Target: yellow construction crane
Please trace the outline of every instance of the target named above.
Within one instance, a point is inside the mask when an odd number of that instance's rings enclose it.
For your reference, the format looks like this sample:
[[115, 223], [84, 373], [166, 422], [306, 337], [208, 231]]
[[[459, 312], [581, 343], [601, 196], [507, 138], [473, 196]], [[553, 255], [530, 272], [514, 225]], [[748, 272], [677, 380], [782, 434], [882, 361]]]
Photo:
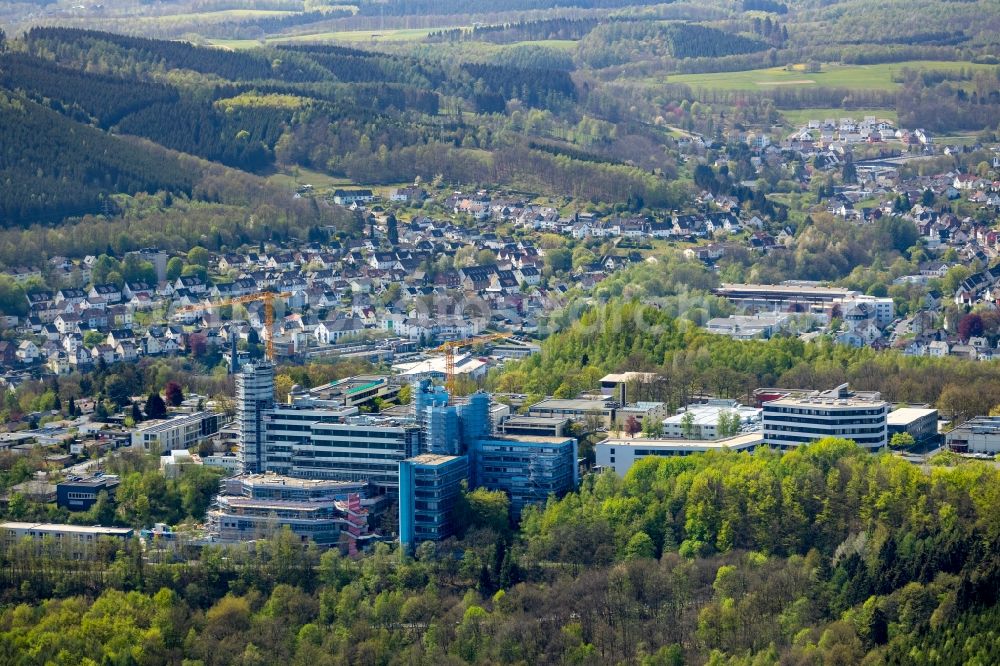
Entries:
[[455, 353], [456, 349], [473, 345], [512, 337], [513, 333], [506, 333], [502, 332], [479, 335], [460, 340], [449, 341], [432, 350], [434, 352], [443, 352], [445, 356], [445, 363], [446, 385], [449, 393], [453, 393], [455, 388]]
[[274, 299], [290, 297], [293, 293], [287, 292], [275, 292], [266, 291], [258, 293], [235, 297], [211, 303], [197, 304], [181, 307], [178, 312], [188, 312], [203, 311], [238, 304], [243, 304], [253, 302], [264, 302], [265, 326], [267, 335], [266, 346], [266, 356], [269, 360], [274, 361], [274, 346], [273, 342], [274, 336]]

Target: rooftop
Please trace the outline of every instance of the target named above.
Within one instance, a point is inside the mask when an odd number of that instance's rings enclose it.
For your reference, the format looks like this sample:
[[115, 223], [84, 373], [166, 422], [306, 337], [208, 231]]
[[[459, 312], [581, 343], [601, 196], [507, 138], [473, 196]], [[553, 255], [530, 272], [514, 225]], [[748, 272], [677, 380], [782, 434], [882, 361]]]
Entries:
[[637, 437], [633, 438], [610, 438], [598, 444], [620, 447], [665, 448], [691, 450], [697, 451], [708, 450], [742, 449], [759, 445], [763, 443], [763, 435], [760, 431], [723, 439], [713, 440], [703, 440], [656, 438]]
[[86, 526], [62, 524], [39, 523], [23, 522], [4, 522], [0, 524], [0, 529], [21, 530], [33, 530], [47, 532], [94, 534], [116, 536], [128, 536], [134, 531], [130, 528], [98, 526]]
[[510, 441], [528, 444], [534, 443], [541, 444], [562, 444], [573, 439], [572, 437], [559, 437], [528, 435], [505, 435], [501, 436], [492, 436], [483, 438], [483, 441], [496, 442]]
[[690, 413], [694, 417], [693, 425], [717, 425], [720, 415], [724, 412], [735, 412], [740, 416], [741, 422], [746, 422], [760, 419], [761, 410], [738, 404], [697, 404], [689, 405], [686, 411], [681, 412], [664, 420], [664, 423], [675, 424], [680, 424], [686, 413]]
[[356, 486], [359, 482], [351, 481], [308, 479], [284, 476], [268, 472], [261, 474], [249, 474], [232, 479], [258, 486], [276, 486], [307, 489]]
[[429, 466], [437, 466], [449, 463], [459, 458], [458, 456], [453, 456], [429, 453], [425, 453], [413, 457], [406, 460], [406, 462]]
[[580, 398], [576, 399], [561, 399], [551, 398], [543, 400], [531, 406], [530, 409], [544, 409], [542, 410], [555, 409], [572, 410], [584, 412], [593, 410], [600, 411], [608, 407], [608, 403], [612, 401], [610, 396], [600, 396], [599, 398], [593, 399]]
[[566, 423], [568, 419], [561, 417], [533, 416], [524, 415], [517, 415], [507, 418], [503, 423], [505, 426], [516, 425], [557, 426]]
[[831, 287], [796, 285], [777, 285], [755, 284], [728, 283], [722, 285], [717, 291], [721, 292], [738, 291], [746, 292], [802, 294], [808, 294], [828, 296], [845, 296], [853, 292], [849, 289], [837, 287]]
[[831, 407], [880, 407], [889, 404], [881, 400], [857, 396], [845, 397], [839, 397], [818, 395], [798, 397], [785, 397], [764, 403], [764, 409], [773, 406], [800, 407], [814, 406]]
[[888, 425], [905, 425], [914, 421], [931, 416], [937, 417], [938, 409], [924, 408], [913, 408], [907, 407], [897, 409], [889, 413], [887, 420]]

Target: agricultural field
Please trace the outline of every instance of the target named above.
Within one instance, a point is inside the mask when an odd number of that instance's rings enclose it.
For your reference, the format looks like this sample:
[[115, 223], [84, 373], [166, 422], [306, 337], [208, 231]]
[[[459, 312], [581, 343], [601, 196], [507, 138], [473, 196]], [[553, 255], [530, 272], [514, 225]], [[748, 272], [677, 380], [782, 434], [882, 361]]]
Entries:
[[338, 178], [316, 171], [301, 167], [293, 167], [291, 168], [281, 168], [266, 176], [267, 181], [273, 184], [292, 189], [296, 189], [300, 186], [308, 184], [312, 185], [316, 191], [321, 192], [339, 187], [349, 186], [353, 183], [348, 179]]
[[845, 109], [841, 108], [810, 108], [806, 109], [781, 110], [781, 114], [789, 127], [799, 127], [814, 119], [823, 120], [829, 118], [834, 118], [838, 119], [848, 117], [859, 119], [868, 116], [874, 116], [880, 120], [887, 120], [893, 123], [898, 123], [898, 114], [894, 109], [878, 108]]
[[960, 61], [903, 61], [905, 62], [871, 65], [823, 65], [821, 72], [806, 72], [802, 65], [789, 70], [782, 67], [744, 71], [698, 74], [681, 74], [667, 76], [667, 82], [674, 84], [684, 84], [696, 89], [763, 91], [780, 87], [839, 88], [858, 90], [896, 90], [901, 85], [895, 80], [903, 68], [955, 71], [965, 68], [971, 70], [982, 69], [989, 70], [996, 66], [983, 65]]
[[207, 41], [212, 45], [235, 50], [259, 47], [266, 44], [270, 45], [286, 43], [322, 43], [363, 44], [391, 42], [414, 42], [426, 38], [429, 33], [438, 29], [400, 29], [398, 30], [313, 32], [294, 35], [271, 36], [262, 40], [254, 39], [211, 39]]

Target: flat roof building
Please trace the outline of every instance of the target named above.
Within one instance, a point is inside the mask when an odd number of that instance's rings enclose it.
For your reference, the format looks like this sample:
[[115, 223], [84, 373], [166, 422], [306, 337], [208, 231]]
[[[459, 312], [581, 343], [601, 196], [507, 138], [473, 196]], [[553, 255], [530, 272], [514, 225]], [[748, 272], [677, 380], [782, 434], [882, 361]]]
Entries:
[[874, 400], [852, 394], [845, 384], [831, 391], [817, 392], [805, 397], [785, 397], [763, 403], [762, 422], [765, 442], [772, 446], [784, 449], [794, 448], [821, 439], [829, 437], [848, 439], [869, 450], [877, 450], [888, 445], [887, 417], [889, 412], [889, 404], [881, 400]]
[[747, 407], [734, 400], [713, 399], [703, 403], [692, 404], [663, 421], [665, 438], [672, 439], [716, 440], [727, 434], [719, 429], [720, 417], [733, 415], [739, 418], [739, 430], [759, 429], [761, 420], [761, 409]]
[[377, 398], [388, 401], [393, 399], [398, 395], [401, 385], [382, 375], [359, 375], [338, 380], [310, 389], [309, 394], [314, 397], [346, 407], [354, 407], [372, 402]]
[[2, 522], [0, 526], [0, 538], [7, 549], [28, 538], [39, 549], [51, 544], [73, 559], [85, 559], [96, 553], [96, 549], [104, 539], [129, 539], [135, 534], [131, 528], [96, 526], [84, 526], [64, 524], [24, 522]]
[[72, 511], [86, 511], [97, 501], [98, 495], [102, 492], [107, 492], [110, 499], [114, 499], [116, 489], [121, 482], [117, 475], [100, 475], [84, 478], [70, 478], [57, 484], [56, 488], [57, 494], [56, 502], [59, 507], [68, 509]]
[[600, 380], [601, 392], [605, 395], [611, 396], [622, 405], [626, 404], [631, 400], [636, 400], [637, 396], [630, 395], [630, 387], [635, 394], [642, 385], [653, 383], [658, 376], [654, 373], [636, 372], [630, 371], [621, 373], [613, 373], [606, 375]]
[[399, 496], [399, 536], [401, 544], [407, 549], [422, 541], [437, 541], [451, 536], [454, 532], [453, 510], [461, 492], [462, 481], [468, 478], [469, 462], [467, 456], [454, 456], [426, 453], [399, 462], [400, 489]]
[[893, 434], [905, 432], [911, 435], [917, 443], [925, 441], [938, 436], [938, 422], [939, 414], [937, 409], [904, 407], [897, 409], [889, 413], [887, 419], [888, 435], [891, 440]]
[[570, 424], [570, 420], [564, 417], [522, 416], [510, 416], [498, 424], [497, 428], [498, 434], [507, 435], [561, 437], [567, 434]]
[[145, 450], [160, 454], [164, 452], [191, 448], [204, 439], [218, 433], [226, 419], [224, 414], [210, 411], [202, 411], [191, 414], [177, 416], [169, 419], [144, 422], [132, 432], [132, 446], [141, 446]]
[[787, 327], [790, 323], [790, 315], [783, 313], [773, 314], [733, 315], [727, 317], [710, 319], [706, 324], [706, 330], [713, 333], [728, 336], [739, 340], [762, 339], [770, 339], [777, 332]]
[[595, 398], [559, 399], [551, 398], [543, 400], [531, 406], [528, 413], [531, 416], [554, 417], [562, 417], [574, 420], [582, 420], [592, 416], [597, 418], [605, 425], [610, 425], [615, 419], [619, 403], [610, 396], [603, 396]]
[[374, 538], [369, 529], [367, 519], [368, 512], [361, 502], [369, 487], [366, 483], [300, 479], [271, 474], [251, 474], [224, 480], [221, 493], [217, 496], [213, 507], [207, 514], [209, 535], [214, 540], [226, 543], [235, 543], [269, 537], [277, 531], [287, 527], [303, 542], [312, 541], [319, 545], [331, 546], [347, 541], [349, 550], [355, 552]]
[[683, 456], [711, 451], [724, 451], [751, 452], [763, 444], [763, 433], [756, 432], [712, 441], [669, 438], [615, 438], [602, 441], [595, 446], [596, 464], [601, 467], [613, 469], [618, 475], [623, 477], [637, 461], [650, 456]]
[[946, 444], [949, 449], [958, 453], [973, 453], [993, 455], [1000, 452], [1000, 416], [980, 416], [965, 422], [946, 434]]
[[493, 437], [474, 440], [471, 444], [469, 452], [472, 481], [471, 487], [483, 486], [490, 490], [504, 491], [511, 498], [511, 515], [518, 518], [526, 505], [544, 503], [550, 495], [561, 495], [578, 486], [579, 476], [577, 463], [578, 449], [576, 439], [561, 437], [508, 436], [503, 438]]

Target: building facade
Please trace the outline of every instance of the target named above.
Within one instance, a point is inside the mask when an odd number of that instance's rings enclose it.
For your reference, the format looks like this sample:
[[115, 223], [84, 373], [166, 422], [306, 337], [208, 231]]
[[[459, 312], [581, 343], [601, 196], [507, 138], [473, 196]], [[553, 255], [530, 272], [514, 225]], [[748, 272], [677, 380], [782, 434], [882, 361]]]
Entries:
[[135, 532], [130, 528], [95, 526], [85, 526], [61, 524], [20, 522], [0, 522], [0, 538], [8, 548], [27, 539], [40, 550], [51, 545], [74, 559], [85, 559], [94, 553], [102, 541], [109, 539], [131, 539]]
[[469, 467], [467, 457], [426, 453], [400, 462], [399, 467], [400, 490], [399, 513], [399, 536], [401, 544], [408, 549], [417, 543], [428, 540], [437, 541], [453, 535], [453, 510], [461, 492], [461, 484], [468, 476]]
[[266, 538], [287, 527], [302, 542], [312, 541], [319, 545], [331, 546], [347, 542], [348, 549], [355, 551], [373, 538], [367, 523], [368, 512], [361, 504], [368, 491], [367, 483], [298, 479], [271, 474], [253, 474], [225, 480], [221, 492], [207, 515], [209, 537], [218, 542], [233, 543]]
[[236, 375], [236, 387], [237, 417], [240, 433], [238, 452], [242, 471], [246, 473], [256, 473], [261, 471], [264, 457], [265, 438], [263, 417], [266, 412], [274, 407], [274, 366], [268, 362], [244, 365], [242, 372]]
[[958, 426], [946, 435], [946, 444], [950, 450], [959, 453], [971, 453], [993, 455], [1000, 453], [1000, 417], [992, 416], [980, 416], [972, 419]]
[[56, 489], [57, 496], [56, 501], [58, 506], [73, 511], [85, 511], [91, 508], [96, 502], [101, 492], [106, 492], [112, 501], [120, 481], [119, 477], [115, 475], [97, 475], [89, 478], [70, 478], [57, 484]]
[[849, 439], [866, 449], [875, 450], [885, 447], [888, 442], [887, 416], [891, 405], [879, 399], [858, 396], [849, 392], [846, 384], [831, 391], [817, 392], [813, 395], [801, 397], [785, 397], [765, 402], [762, 409], [762, 418], [764, 441], [774, 447], [784, 449], [794, 448], [824, 438], [831, 437]]
[[144, 450], [156, 453], [190, 448], [198, 444], [201, 440], [218, 433], [225, 420], [225, 416], [221, 413], [203, 411], [179, 416], [169, 419], [144, 423], [132, 433], [132, 446], [142, 446]]
[[469, 449], [471, 476], [470, 487], [482, 487], [505, 492], [510, 498], [512, 516], [518, 517], [527, 505], [545, 502], [550, 495], [561, 495], [577, 486], [579, 478], [577, 459], [577, 441], [573, 438], [557, 438], [508, 436], [504, 438], [491, 437], [473, 441]]
[[939, 414], [937, 409], [927, 408], [915, 408], [905, 407], [891, 411], [887, 418], [888, 434], [890, 438], [895, 434], [904, 432], [910, 434], [916, 442], [925, 442], [938, 436], [938, 420]]
[[763, 443], [763, 436], [760, 431], [712, 441], [674, 438], [611, 438], [597, 444], [595, 448], [596, 466], [605, 469], [613, 469], [618, 476], [624, 477], [637, 461], [650, 457], [666, 457], [683, 456], [711, 451], [721, 451], [752, 452]]

